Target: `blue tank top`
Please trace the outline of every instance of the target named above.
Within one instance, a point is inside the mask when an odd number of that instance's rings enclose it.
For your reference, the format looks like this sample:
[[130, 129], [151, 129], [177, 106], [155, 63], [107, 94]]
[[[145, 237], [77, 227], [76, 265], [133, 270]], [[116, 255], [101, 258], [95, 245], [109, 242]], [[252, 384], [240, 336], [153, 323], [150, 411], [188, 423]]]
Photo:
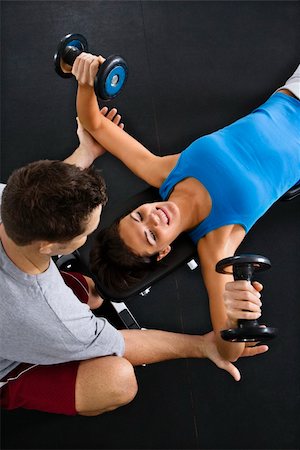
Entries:
[[202, 222], [189, 233], [192, 239], [196, 243], [209, 232], [222, 226], [233, 224], [241, 224], [247, 233], [257, 220], [290, 188], [300, 180], [300, 101], [294, 98], [281, 93], [275, 93], [261, 106], [245, 117], [222, 129], [200, 138], [195, 141], [180, 154], [177, 164], [160, 187], [160, 195], [166, 201], [175, 185], [186, 178], [193, 177], [202, 183], [210, 194], [212, 205], [210, 213]]

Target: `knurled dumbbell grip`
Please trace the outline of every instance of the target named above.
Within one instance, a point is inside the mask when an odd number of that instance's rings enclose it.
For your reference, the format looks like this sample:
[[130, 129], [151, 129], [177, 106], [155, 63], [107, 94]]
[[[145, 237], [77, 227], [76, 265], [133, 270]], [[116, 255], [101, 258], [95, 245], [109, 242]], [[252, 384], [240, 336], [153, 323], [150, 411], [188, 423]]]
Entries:
[[74, 46], [67, 46], [63, 52], [62, 54], [62, 58], [65, 63], [71, 66], [73, 66], [75, 60], [82, 52], [83, 51]]

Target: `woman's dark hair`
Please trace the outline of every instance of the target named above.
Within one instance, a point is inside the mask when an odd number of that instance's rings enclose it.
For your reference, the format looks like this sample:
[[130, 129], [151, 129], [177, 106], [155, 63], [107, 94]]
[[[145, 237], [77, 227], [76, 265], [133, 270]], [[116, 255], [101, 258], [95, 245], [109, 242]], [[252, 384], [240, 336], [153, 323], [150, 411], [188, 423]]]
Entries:
[[45, 240], [49, 242], [66, 242], [85, 232], [86, 223], [90, 215], [95, 208], [107, 202], [106, 189], [103, 178], [92, 168], [82, 170], [74, 165], [67, 164], [60, 161], [44, 160], [32, 163], [13, 172], [3, 192], [1, 203], [1, 218], [7, 234], [18, 246], [27, 245], [39, 240]]
[[125, 243], [121, 238], [119, 232], [119, 224], [124, 215], [109, 227], [102, 229], [97, 235], [90, 256], [90, 267], [92, 271], [98, 279], [100, 286], [104, 286], [111, 291], [120, 292], [131, 287], [144, 277], [148, 271], [153, 269], [158, 263], [157, 259], [158, 253], [148, 256], [141, 256], [134, 253]]

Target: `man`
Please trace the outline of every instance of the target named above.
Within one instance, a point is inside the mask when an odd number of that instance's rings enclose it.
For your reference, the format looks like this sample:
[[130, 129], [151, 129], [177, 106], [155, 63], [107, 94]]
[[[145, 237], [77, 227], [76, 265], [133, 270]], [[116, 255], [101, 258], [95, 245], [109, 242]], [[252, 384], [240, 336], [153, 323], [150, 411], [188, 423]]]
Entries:
[[[73, 276], [81, 290], [69, 283], [73, 291], [69, 288], [51, 258], [58, 254], [68, 254], [83, 245], [87, 238], [98, 226], [102, 208], [106, 201], [105, 185], [98, 173], [89, 167], [104, 150], [79, 124], [78, 131], [80, 145], [66, 161], [38, 161], [15, 171], [0, 191], [1, 214], [0, 227], [0, 283], [1, 287], [0, 350], [0, 392], [1, 406], [7, 409], [24, 408], [70, 415], [78, 414], [91, 416], [115, 409], [130, 402], [136, 396], [137, 386], [133, 366], [180, 358], [209, 358], [219, 367], [229, 372], [236, 381], [240, 379], [239, 371], [232, 363], [221, 358], [216, 348], [213, 331], [203, 336], [189, 335], [153, 330], [117, 330], [104, 318], [94, 316], [90, 309], [101, 305], [101, 298], [93, 292], [93, 281], [78, 274]], [[115, 110], [100, 110], [117, 126], [123, 127]], [[267, 350], [266, 346], [246, 349], [244, 355], [248, 356], [262, 353]], [[237, 291], [230, 286], [226, 293], [227, 298], [234, 298]]]

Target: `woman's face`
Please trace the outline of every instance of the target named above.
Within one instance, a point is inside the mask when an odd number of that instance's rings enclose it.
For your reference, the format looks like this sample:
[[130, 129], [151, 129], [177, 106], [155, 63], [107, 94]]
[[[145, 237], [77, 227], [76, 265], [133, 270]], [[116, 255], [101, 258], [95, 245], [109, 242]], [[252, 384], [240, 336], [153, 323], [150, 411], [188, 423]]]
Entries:
[[142, 205], [134, 210], [129, 214], [121, 219], [119, 226], [120, 237], [133, 252], [141, 256], [148, 255], [152, 255], [159, 252], [163, 258], [169, 251], [171, 242], [177, 237], [180, 232], [180, 212], [176, 204], [170, 201], [166, 202], [148, 203]]

